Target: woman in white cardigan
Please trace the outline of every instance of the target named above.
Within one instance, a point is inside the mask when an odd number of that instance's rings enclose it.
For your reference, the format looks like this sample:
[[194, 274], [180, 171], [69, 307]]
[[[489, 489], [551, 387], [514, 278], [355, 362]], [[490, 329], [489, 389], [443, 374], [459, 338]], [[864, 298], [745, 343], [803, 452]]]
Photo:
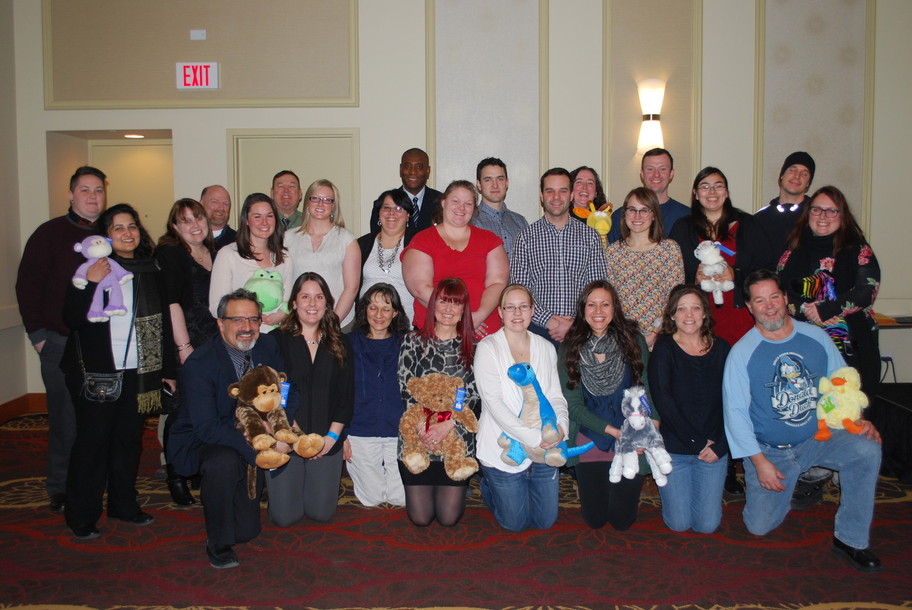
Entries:
[[[556, 352], [550, 342], [528, 331], [534, 308], [531, 293], [522, 285], [510, 284], [501, 293], [498, 311], [504, 327], [481, 341], [476, 348], [474, 367], [477, 387], [482, 400], [482, 411], [477, 438], [477, 457], [481, 464], [483, 476], [481, 487], [484, 500], [501, 526], [512, 531], [521, 531], [528, 528], [549, 529], [557, 519], [559, 472], [557, 468], [541, 463], [533, 463], [527, 456], [508, 464], [501, 456], [503, 449], [498, 443], [501, 433], [531, 448], [552, 449], [565, 439], [569, 427], [567, 404], [561, 390], [556, 367]], [[529, 427], [520, 420], [523, 403], [523, 391], [508, 375], [508, 368], [521, 362], [530, 364], [544, 395], [549, 401], [556, 417], [558, 439], [551, 442], [542, 440], [542, 427]]]

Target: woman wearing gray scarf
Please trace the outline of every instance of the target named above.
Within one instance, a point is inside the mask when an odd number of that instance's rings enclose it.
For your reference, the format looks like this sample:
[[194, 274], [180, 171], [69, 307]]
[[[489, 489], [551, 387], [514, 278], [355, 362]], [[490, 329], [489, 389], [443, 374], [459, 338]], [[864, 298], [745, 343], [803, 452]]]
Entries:
[[[625, 530], [635, 522], [640, 493], [645, 475], [649, 473], [645, 460], [641, 459], [640, 473], [632, 480], [624, 478], [618, 483], [609, 483], [609, 470], [614, 457], [614, 446], [624, 419], [620, 409], [624, 390], [635, 385], [644, 385], [649, 394], [646, 367], [649, 351], [636, 323], [625, 318], [616, 289], [607, 280], [598, 280], [585, 287], [579, 297], [574, 321], [559, 352], [558, 369], [564, 394], [568, 402], [570, 421], [569, 445], [574, 446], [593, 441], [596, 447], [578, 458], [568, 461], [568, 466], [575, 466], [576, 475], [583, 518], [590, 527], [597, 529], [609, 522], [616, 530]], [[657, 420], [657, 414], [653, 410], [652, 417]]]

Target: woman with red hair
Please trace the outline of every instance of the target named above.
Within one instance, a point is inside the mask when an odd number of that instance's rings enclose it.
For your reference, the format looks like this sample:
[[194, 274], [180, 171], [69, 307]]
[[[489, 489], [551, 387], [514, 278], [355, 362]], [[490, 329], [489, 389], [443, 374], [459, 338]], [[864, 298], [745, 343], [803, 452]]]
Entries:
[[[436, 285], [428, 300], [427, 315], [421, 328], [405, 336], [400, 352], [398, 374], [405, 409], [415, 402], [406, 389], [409, 378], [438, 373], [462, 378], [466, 388], [465, 405], [478, 415], [479, 403], [472, 366], [474, 347], [474, 330], [467, 286], [460, 278], [445, 278]], [[401, 462], [402, 440], [400, 436], [399, 449], [399, 469], [405, 489], [406, 507], [409, 518], [416, 526], [428, 526], [436, 519], [442, 526], [453, 526], [459, 521], [465, 511], [465, 492], [468, 481], [453, 481], [446, 475], [441, 456], [431, 455], [428, 469], [417, 475], [411, 473]], [[435, 449], [454, 428], [466, 443], [470, 455], [474, 454], [475, 436], [453, 420], [447, 420], [426, 426], [423, 422], [419, 425], [418, 434], [430, 451]]]

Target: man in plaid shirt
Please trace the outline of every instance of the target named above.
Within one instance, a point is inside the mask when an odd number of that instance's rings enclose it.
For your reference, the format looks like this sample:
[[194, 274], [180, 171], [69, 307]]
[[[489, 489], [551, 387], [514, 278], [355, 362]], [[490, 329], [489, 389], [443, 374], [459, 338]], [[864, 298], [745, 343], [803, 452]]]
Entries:
[[514, 241], [510, 261], [510, 282], [525, 285], [532, 293], [536, 304], [530, 330], [550, 340], [557, 347], [567, 334], [576, 312], [576, 303], [581, 290], [592, 281], [606, 278], [607, 272], [605, 256], [601, 240], [597, 232], [583, 223], [570, 222], [569, 213], [572, 184], [569, 172], [563, 168], [551, 168], [543, 174], [540, 181], [540, 200], [545, 215], [520, 233]]

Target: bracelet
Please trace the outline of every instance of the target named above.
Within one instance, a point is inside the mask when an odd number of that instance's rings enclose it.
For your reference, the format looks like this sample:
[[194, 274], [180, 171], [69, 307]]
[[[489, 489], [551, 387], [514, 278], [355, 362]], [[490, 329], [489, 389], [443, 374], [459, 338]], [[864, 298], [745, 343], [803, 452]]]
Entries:
[[330, 429], [325, 435], [337, 441], [339, 440], [339, 435]]
[[178, 351], [181, 352], [191, 347], [191, 343], [187, 341], [187, 343], [181, 345], [177, 347]]

